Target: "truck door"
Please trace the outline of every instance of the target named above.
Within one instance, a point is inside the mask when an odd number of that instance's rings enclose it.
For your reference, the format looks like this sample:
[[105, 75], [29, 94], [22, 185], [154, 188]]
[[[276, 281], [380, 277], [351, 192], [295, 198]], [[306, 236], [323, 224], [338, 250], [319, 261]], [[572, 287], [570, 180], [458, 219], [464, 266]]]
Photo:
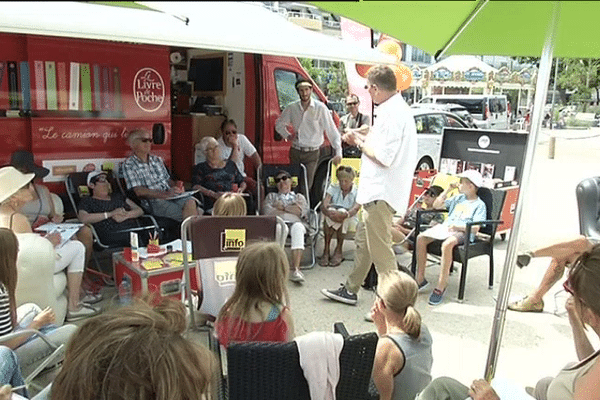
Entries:
[[[263, 55], [262, 76], [264, 80], [261, 85], [264, 91], [263, 101], [264, 111], [263, 136], [262, 140], [263, 150], [263, 163], [278, 163], [285, 164], [289, 163], [289, 150], [291, 143], [285, 141], [275, 130], [275, 122], [285, 108], [291, 103], [299, 99], [295, 86], [297, 79], [301, 77], [310, 79], [301, 66], [296, 58]], [[327, 100], [318, 86], [313, 83], [313, 98], [326, 104]]]

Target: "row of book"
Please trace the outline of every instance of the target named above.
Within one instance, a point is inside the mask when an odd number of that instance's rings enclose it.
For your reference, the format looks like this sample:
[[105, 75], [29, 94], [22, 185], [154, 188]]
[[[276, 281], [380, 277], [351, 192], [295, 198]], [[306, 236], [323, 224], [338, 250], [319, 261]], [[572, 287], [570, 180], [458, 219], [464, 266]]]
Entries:
[[120, 68], [95, 64], [72, 62], [61, 62], [36, 60], [31, 62], [0, 61], [0, 110], [25, 110], [62, 111], [122, 111], [121, 92]]
[[[516, 166], [505, 166], [502, 176], [498, 175], [500, 171], [495, 171], [496, 167], [495, 164], [490, 163], [474, 162], [463, 160], [448, 158], [442, 158], [440, 161], [440, 172], [443, 173], [453, 175], [457, 175], [467, 170], [475, 170], [480, 172], [485, 181], [504, 182], [517, 183], [515, 182], [516, 174]], [[495, 179], [495, 173], [499, 176]]]

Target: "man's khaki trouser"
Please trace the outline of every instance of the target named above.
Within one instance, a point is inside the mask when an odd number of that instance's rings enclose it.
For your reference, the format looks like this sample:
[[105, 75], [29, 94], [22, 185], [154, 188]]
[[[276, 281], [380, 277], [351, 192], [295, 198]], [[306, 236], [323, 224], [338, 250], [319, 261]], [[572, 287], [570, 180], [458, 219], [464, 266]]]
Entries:
[[345, 285], [346, 289], [351, 292], [356, 294], [367, 275], [372, 263], [374, 263], [379, 276], [387, 272], [397, 268], [397, 262], [392, 247], [391, 227], [394, 214], [394, 210], [384, 200], [377, 200], [363, 205], [362, 220], [358, 225], [354, 240], [356, 245], [355, 256], [355, 265], [353, 271], [349, 276]]

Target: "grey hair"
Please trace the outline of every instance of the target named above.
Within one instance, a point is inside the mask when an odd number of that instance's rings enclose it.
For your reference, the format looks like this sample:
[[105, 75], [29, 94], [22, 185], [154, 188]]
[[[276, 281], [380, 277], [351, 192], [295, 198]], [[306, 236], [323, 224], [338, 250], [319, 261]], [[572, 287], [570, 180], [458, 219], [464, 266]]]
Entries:
[[206, 149], [209, 143], [214, 141], [214, 142], [218, 144], [218, 140], [211, 136], [204, 136], [199, 143], [200, 150], [204, 153], [206, 152]]
[[130, 147], [132, 147], [134, 140], [137, 139], [149, 131], [139, 128], [131, 131], [127, 137], [126, 142]]

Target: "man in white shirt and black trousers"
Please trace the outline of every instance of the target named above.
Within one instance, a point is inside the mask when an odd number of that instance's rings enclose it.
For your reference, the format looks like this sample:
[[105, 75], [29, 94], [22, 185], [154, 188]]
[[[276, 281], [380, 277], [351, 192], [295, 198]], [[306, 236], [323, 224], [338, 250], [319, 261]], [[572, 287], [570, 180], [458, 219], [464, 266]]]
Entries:
[[335, 152], [333, 159], [335, 166], [340, 163], [342, 156], [341, 137], [334, 123], [330, 110], [321, 102], [311, 98], [313, 84], [305, 78], [301, 78], [294, 84], [301, 100], [292, 103], [287, 106], [276, 121], [276, 131], [286, 140], [292, 140], [289, 156], [291, 165], [301, 163], [305, 165], [307, 172], [308, 187], [311, 189], [320, 154], [319, 150], [324, 141], [323, 132], [326, 134]]
[[376, 107], [373, 125], [366, 134], [355, 131], [344, 134], [343, 139], [348, 144], [357, 146], [362, 152], [360, 176], [357, 197], [357, 202], [363, 206], [362, 220], [358, 225], [355, 237], [355, 266], [345, 283], [337, 290], [322, 289], [322, 294], [335, 301], [353, 305], [357, 303], [357, 293], [373, 262], [379, 276], [398, 267], [393, 249], [391, 231], [393, 216], [397, 214], [404, 214], [408, 206], [412, 181], [417, 160], [417, 138], [415, 122], [409, 107], [396, 89], [396, 79], [393, 70], [387, 66], [379, 65], [372, 68], [367, 75], [367, 89]]

